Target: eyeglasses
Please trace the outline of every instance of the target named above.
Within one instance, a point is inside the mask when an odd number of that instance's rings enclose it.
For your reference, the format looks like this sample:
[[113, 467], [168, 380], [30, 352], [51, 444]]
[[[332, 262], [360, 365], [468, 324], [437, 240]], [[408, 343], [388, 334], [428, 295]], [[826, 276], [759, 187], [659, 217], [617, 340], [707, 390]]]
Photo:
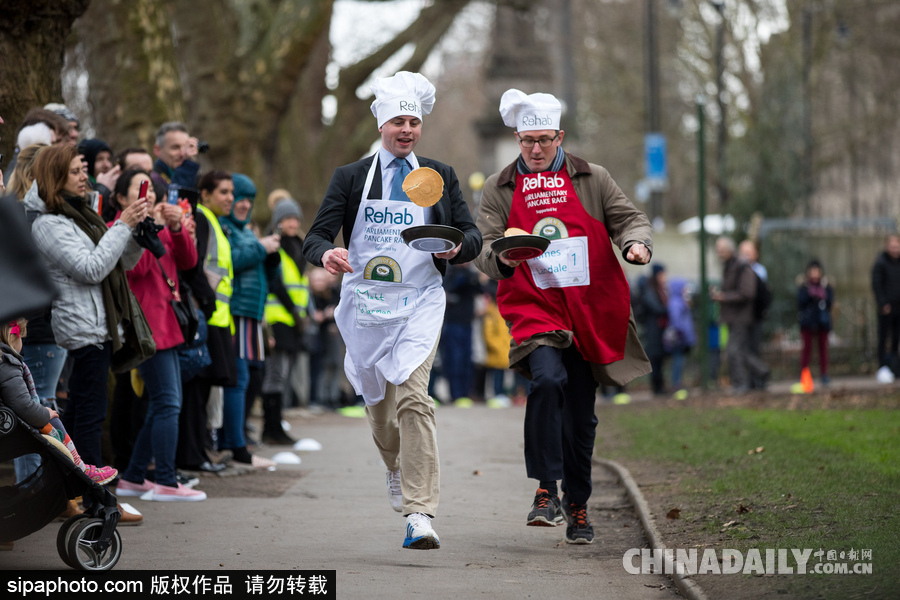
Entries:
[[543, 137], [536, 140], [531, 138], [520, 138], [517, 136], [518, 141], [521, 146], [528, 149], [533, 148], [537, 142], [541, 148], [546, 148], [550, 147], [555, 140], [559, 137], [558, 132], [554, 137], [550, 138]]

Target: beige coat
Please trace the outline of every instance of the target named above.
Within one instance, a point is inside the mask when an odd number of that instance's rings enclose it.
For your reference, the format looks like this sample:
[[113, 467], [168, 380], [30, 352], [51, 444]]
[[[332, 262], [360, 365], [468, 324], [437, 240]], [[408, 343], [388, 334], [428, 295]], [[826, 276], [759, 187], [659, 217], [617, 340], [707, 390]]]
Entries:
[[[652, 253], [652, 230], [646, 215], [635, 207], [616, 184], [606, 169], [566, 153], [566, 167], [576, 193], [586, 211], [594, 218], [604, 223], [614, 244], [625, 254], [628, 248], [635, 243], [643, 243]], [[515, 161], [499, 173], [489, 177], [485, 183], [477, 223], [483, 237], [483, 249], [475, 261], [476, 266], [489, 277], [499, 280], [511, 277], [515, 271], [501, 263], [489, 247], [493, 241], [503, 236], [506, 229], [515, 187], [516, 165]], [[630, 315], [624, 359], [610, 364], [592, 364], [593, 374], [598, 382], [608, 385], [623, 385], [651, 371], [650, 364], [639, 340], [633, 315]], [[525, 365], [519, 363], [539, 345], [563, 348], [572, 345], [573, 335], [572, 331], [554, 331], [530, 337], [519, 346], [512, 340], [509, 356], [510, 366], [530, 377]]]

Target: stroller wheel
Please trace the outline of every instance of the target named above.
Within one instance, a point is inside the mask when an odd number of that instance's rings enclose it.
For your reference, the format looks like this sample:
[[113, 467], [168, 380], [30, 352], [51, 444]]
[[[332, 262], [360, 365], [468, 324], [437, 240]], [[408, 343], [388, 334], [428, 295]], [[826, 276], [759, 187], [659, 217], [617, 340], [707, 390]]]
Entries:
[[87, 518], [75, 523], [67, 537], [68, 562], [75, 568], [84, 570], [105, 571], [113, 568], [120, 558], [122, 550], [121, 536], [117, 530], [113, 530], [108, 546], [103, 550], [97, 548], [104, 524], [103, 520], [98, 518]]
[[79, 568], [77, 564], [71, 561], [69, 557], [68, 544], [72, 532], [76, 524], [81, 520], [91, 518], [85, 514], [76, 514], [68, 519], [60, 526], [57, 537], [57, 549], [60, 556], [67, 565], [73, 568]]

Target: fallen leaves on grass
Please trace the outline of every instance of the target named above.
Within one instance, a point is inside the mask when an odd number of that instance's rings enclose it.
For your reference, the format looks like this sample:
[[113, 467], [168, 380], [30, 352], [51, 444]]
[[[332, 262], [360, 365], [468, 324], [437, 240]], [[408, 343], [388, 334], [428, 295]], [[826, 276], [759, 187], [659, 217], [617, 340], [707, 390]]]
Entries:
[[735, 507], [735, 511], [740, 514], [744, 513], [748, 513], [752, 511], [751, 510], [750, 508], [745, 506], [741, 503], [740, 503]]
[[735, 520], [731, 520], [733, 521], [729, 521], [724, 524], [721, 530], [723, 532], [730, 527], [734, 526], [739, 524], [739, 521]]
[[673, 508], [667, 512], [666, 517], [668, 519], [679, 519], [680, 517], [680, 508], [675, 507], [677, 508]]
[[747, 454], [749, 455], [762, 453], [766, 449], [762, 446], [758, 447], [754, 449], [748, 450]]

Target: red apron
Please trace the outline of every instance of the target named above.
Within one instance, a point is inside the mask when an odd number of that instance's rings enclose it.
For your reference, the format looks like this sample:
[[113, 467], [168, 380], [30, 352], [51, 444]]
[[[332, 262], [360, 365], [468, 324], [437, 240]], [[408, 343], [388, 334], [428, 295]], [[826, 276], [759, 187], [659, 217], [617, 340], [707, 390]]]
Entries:
[[498, 305], [502, 316], [512, 324], [511, 333], [518, 345], [534, 335], [560, 330], [573, 332], [575, 345], [587, 361], [602, 364], [623, 360], [630, 312], [630, 297], [628, 285], [614, 251], [605, 225], [588, 214], [576, 194], [566, 168], [558, 171], [523, 175], [518, 173], [507, 227], [516, 227], [550, 239], [551, 243], [544, 255], [520, 264], [512, 277], [498, 282]]

